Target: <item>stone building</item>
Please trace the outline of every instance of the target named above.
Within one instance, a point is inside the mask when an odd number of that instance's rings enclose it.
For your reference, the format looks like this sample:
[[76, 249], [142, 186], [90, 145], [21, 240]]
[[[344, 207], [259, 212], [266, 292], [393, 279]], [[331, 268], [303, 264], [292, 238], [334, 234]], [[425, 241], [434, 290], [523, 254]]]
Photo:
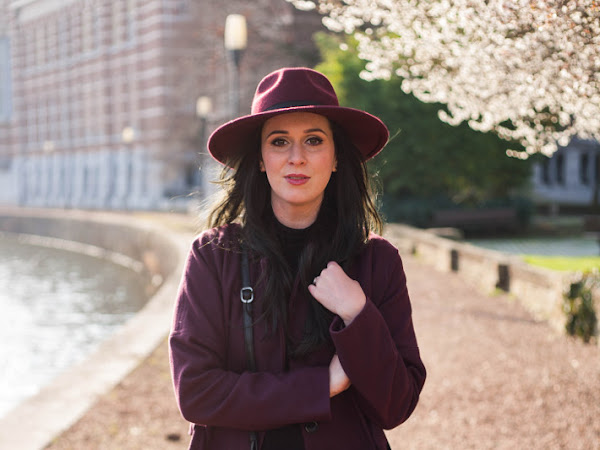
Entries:
[[596, 141], [574, 139], [567, 147], [561, 148], [554, 153], [552, 157], [534, 165], [532, 180], [535, 200], [538, 204], [551, 206], [555, 212], [557, 208], [585, 210], [594, 204], [594, 193], [598, 187], [600, 179], [600, 143]]
[[[190, 193], [203, 185], [197, 172], [198, 167], [207, 165], [209, 158], [204, 154], [206, 134], [232, 116], [230, 95], [233, 66], [224, 48], [223, 39], [226, 15], [234, 13], [245, 15], [248, 27], [248, 46], [241, 60], [239, 80], [241, 113], [248, 113], [255, 86], [266, 73], [283, 66], [314, 65], [318, 57], [311, 35], [322, 27], [317, 13], [299, 11], [284, 0], [222, 1], [182, 0], [0, 0], [0, 204], [15, 204], [29, 206], [116, 209], [174, 209]], [[212, 99], [212, 111], [203, 123], [196, 115], [196, 99], [206, 95]], [[199, 174], [207, 175], [206, 167]]]

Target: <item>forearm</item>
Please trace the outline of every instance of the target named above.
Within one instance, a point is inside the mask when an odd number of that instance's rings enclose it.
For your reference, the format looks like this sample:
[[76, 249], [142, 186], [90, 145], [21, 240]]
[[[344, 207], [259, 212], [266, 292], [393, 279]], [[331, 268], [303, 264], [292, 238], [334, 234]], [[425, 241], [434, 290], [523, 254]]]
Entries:
[[[298, 368], [284, 373], [276, 374], [265, 372], [244, 372], [240, 374], [192, 361], [180, 361], [177, 355], [177, 350], [172, 350], [173, 374], [176, 396], [181, 412], [185, 419], [193, 423], [247, 430], [264, 430], [295, 423], [326, 420], [330, 419], [329, 390], [329, 375], [327, 367]], [[177, 345], [172, 343], [171, 348]]]
[[389, 325], [373, 303], [368, 300], [364, 309], [349, 326], [344, 327], [339, 319], [333, 322], [332, 335], [340, 361], [354, 388], [373, 417], [383, 428], [390, 428], [406, 420], [416, 406], [425, 377], [425, 370], [420, 358], [412, 330], [407, 330], [406, 339], [396, 336], [397, 342], [388, 329]]

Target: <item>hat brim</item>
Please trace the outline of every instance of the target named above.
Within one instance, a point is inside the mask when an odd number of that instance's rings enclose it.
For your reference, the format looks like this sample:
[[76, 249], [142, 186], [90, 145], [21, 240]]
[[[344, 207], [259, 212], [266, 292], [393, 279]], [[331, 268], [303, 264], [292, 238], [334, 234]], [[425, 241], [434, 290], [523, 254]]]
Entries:
[[307, 105], [266, 111], [238, 118], [224, 124], [215, 130], [211, 135], [208, 141], [207, 146], [209, 152], [213, 158], [222, 164], [229, 165], [233, 158], [247, 147], [251, 139], [255, 137], [257, 132], [268, 119], [277, 115], [296, 112], [308, 112], [322, 115], [343, 128], [351, 140], [361, 152], [365, 161], [373, 157], [383, 149], [389, 138], [389, 131], [383, 122], [378, 118], [364, 111], [347, 107], [333, 106]]

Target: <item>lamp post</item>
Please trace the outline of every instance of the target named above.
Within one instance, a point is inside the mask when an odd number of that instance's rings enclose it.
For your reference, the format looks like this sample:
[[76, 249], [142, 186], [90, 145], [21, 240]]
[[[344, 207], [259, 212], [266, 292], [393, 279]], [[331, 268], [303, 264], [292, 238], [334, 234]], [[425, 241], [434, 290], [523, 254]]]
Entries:
[[244, 16], [239, 14], [232, 14], [227, 16], [225, 26], [224, 44], [233, 66], [231, 88], [230, 92], [231, 98], [232, 117], [239, 117], [240, 109], [239, 105], [240, 101], [240, 84], [239, 77], [241, 57], [247, 45], [247, 33], [246, 20]]
[[207, 119], [212, 110], [212, 101], [210, 97], [206, 96], [200, 96], [196, 102], [196, 115], [200, 120], [199, 145], [201, 149], [199, 153], [200, 155], [200, 164], [193, 164], [193, 174], [194, 185], [197, 186], [204, 184], [203, 181], [206, 177], [201, 175], [201, 170], [205, 168], [203, 163], [205, 158], [204, 154], [204, 150], [206, 147], [207, 135], [206, 131], [207, 123]]
[[206, 127], [207, 119], [208, 115], [212, 112], [212, 101], [210, 97], [206, 96], [200, 96], [196, 102], [196, 116], [200, 119], [201, 123], [200, 134], [200, 145], [203, 147], [206, 141]]

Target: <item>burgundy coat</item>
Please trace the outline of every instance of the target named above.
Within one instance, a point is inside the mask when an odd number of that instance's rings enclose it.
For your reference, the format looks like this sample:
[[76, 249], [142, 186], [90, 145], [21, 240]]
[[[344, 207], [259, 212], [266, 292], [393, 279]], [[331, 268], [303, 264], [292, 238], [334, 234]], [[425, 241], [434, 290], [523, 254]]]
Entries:
[[[249, 446], [248, 430], [257, 430], [262, 444], [263, 431], [291, 424], [301, 424], [306, 450], [357, 449], [386, 449], [384, 430], [393, 428], [407, 419], [415, 408], [426, 377], [425, 369], [420, 357], [411, 319], [411, 307], [401, 260], [396, 248], [382, 238], [374, 234], [348, 272], [349, 277], [359, 281], [367, 297], [366, 306], [347, 328], [339, 317], [335, 317], [329, 330], [342, 365], [352, 384], [348, 390], [330, 399], [328, 367], [334, 352], [327, 347], [304, 358], [290, 361], [289, 370], [285, 371], [286, 347], [283, 332], [269, 333], [264, 323], [260, 321], [253, 327], [257, 372], [247, 372], [240, 293], [241, 284], [240, 257], [234, 242], [239, 225], [229, 225], [204, 232], [193, 244], [179, 290], [169, 345], [174, 387], [180, 410], [184, 418], [195, 425], [191, 449], [247, 450]], [[301, 337], [308, 302], [295, 287], [289, 302], [291, 333]], [[250, 276], [254, 284], [266, 266], [262, 260], [250, 266]], [[255, 312], [259, 310], [263, 287], [259, 283], [255, 288]]]

